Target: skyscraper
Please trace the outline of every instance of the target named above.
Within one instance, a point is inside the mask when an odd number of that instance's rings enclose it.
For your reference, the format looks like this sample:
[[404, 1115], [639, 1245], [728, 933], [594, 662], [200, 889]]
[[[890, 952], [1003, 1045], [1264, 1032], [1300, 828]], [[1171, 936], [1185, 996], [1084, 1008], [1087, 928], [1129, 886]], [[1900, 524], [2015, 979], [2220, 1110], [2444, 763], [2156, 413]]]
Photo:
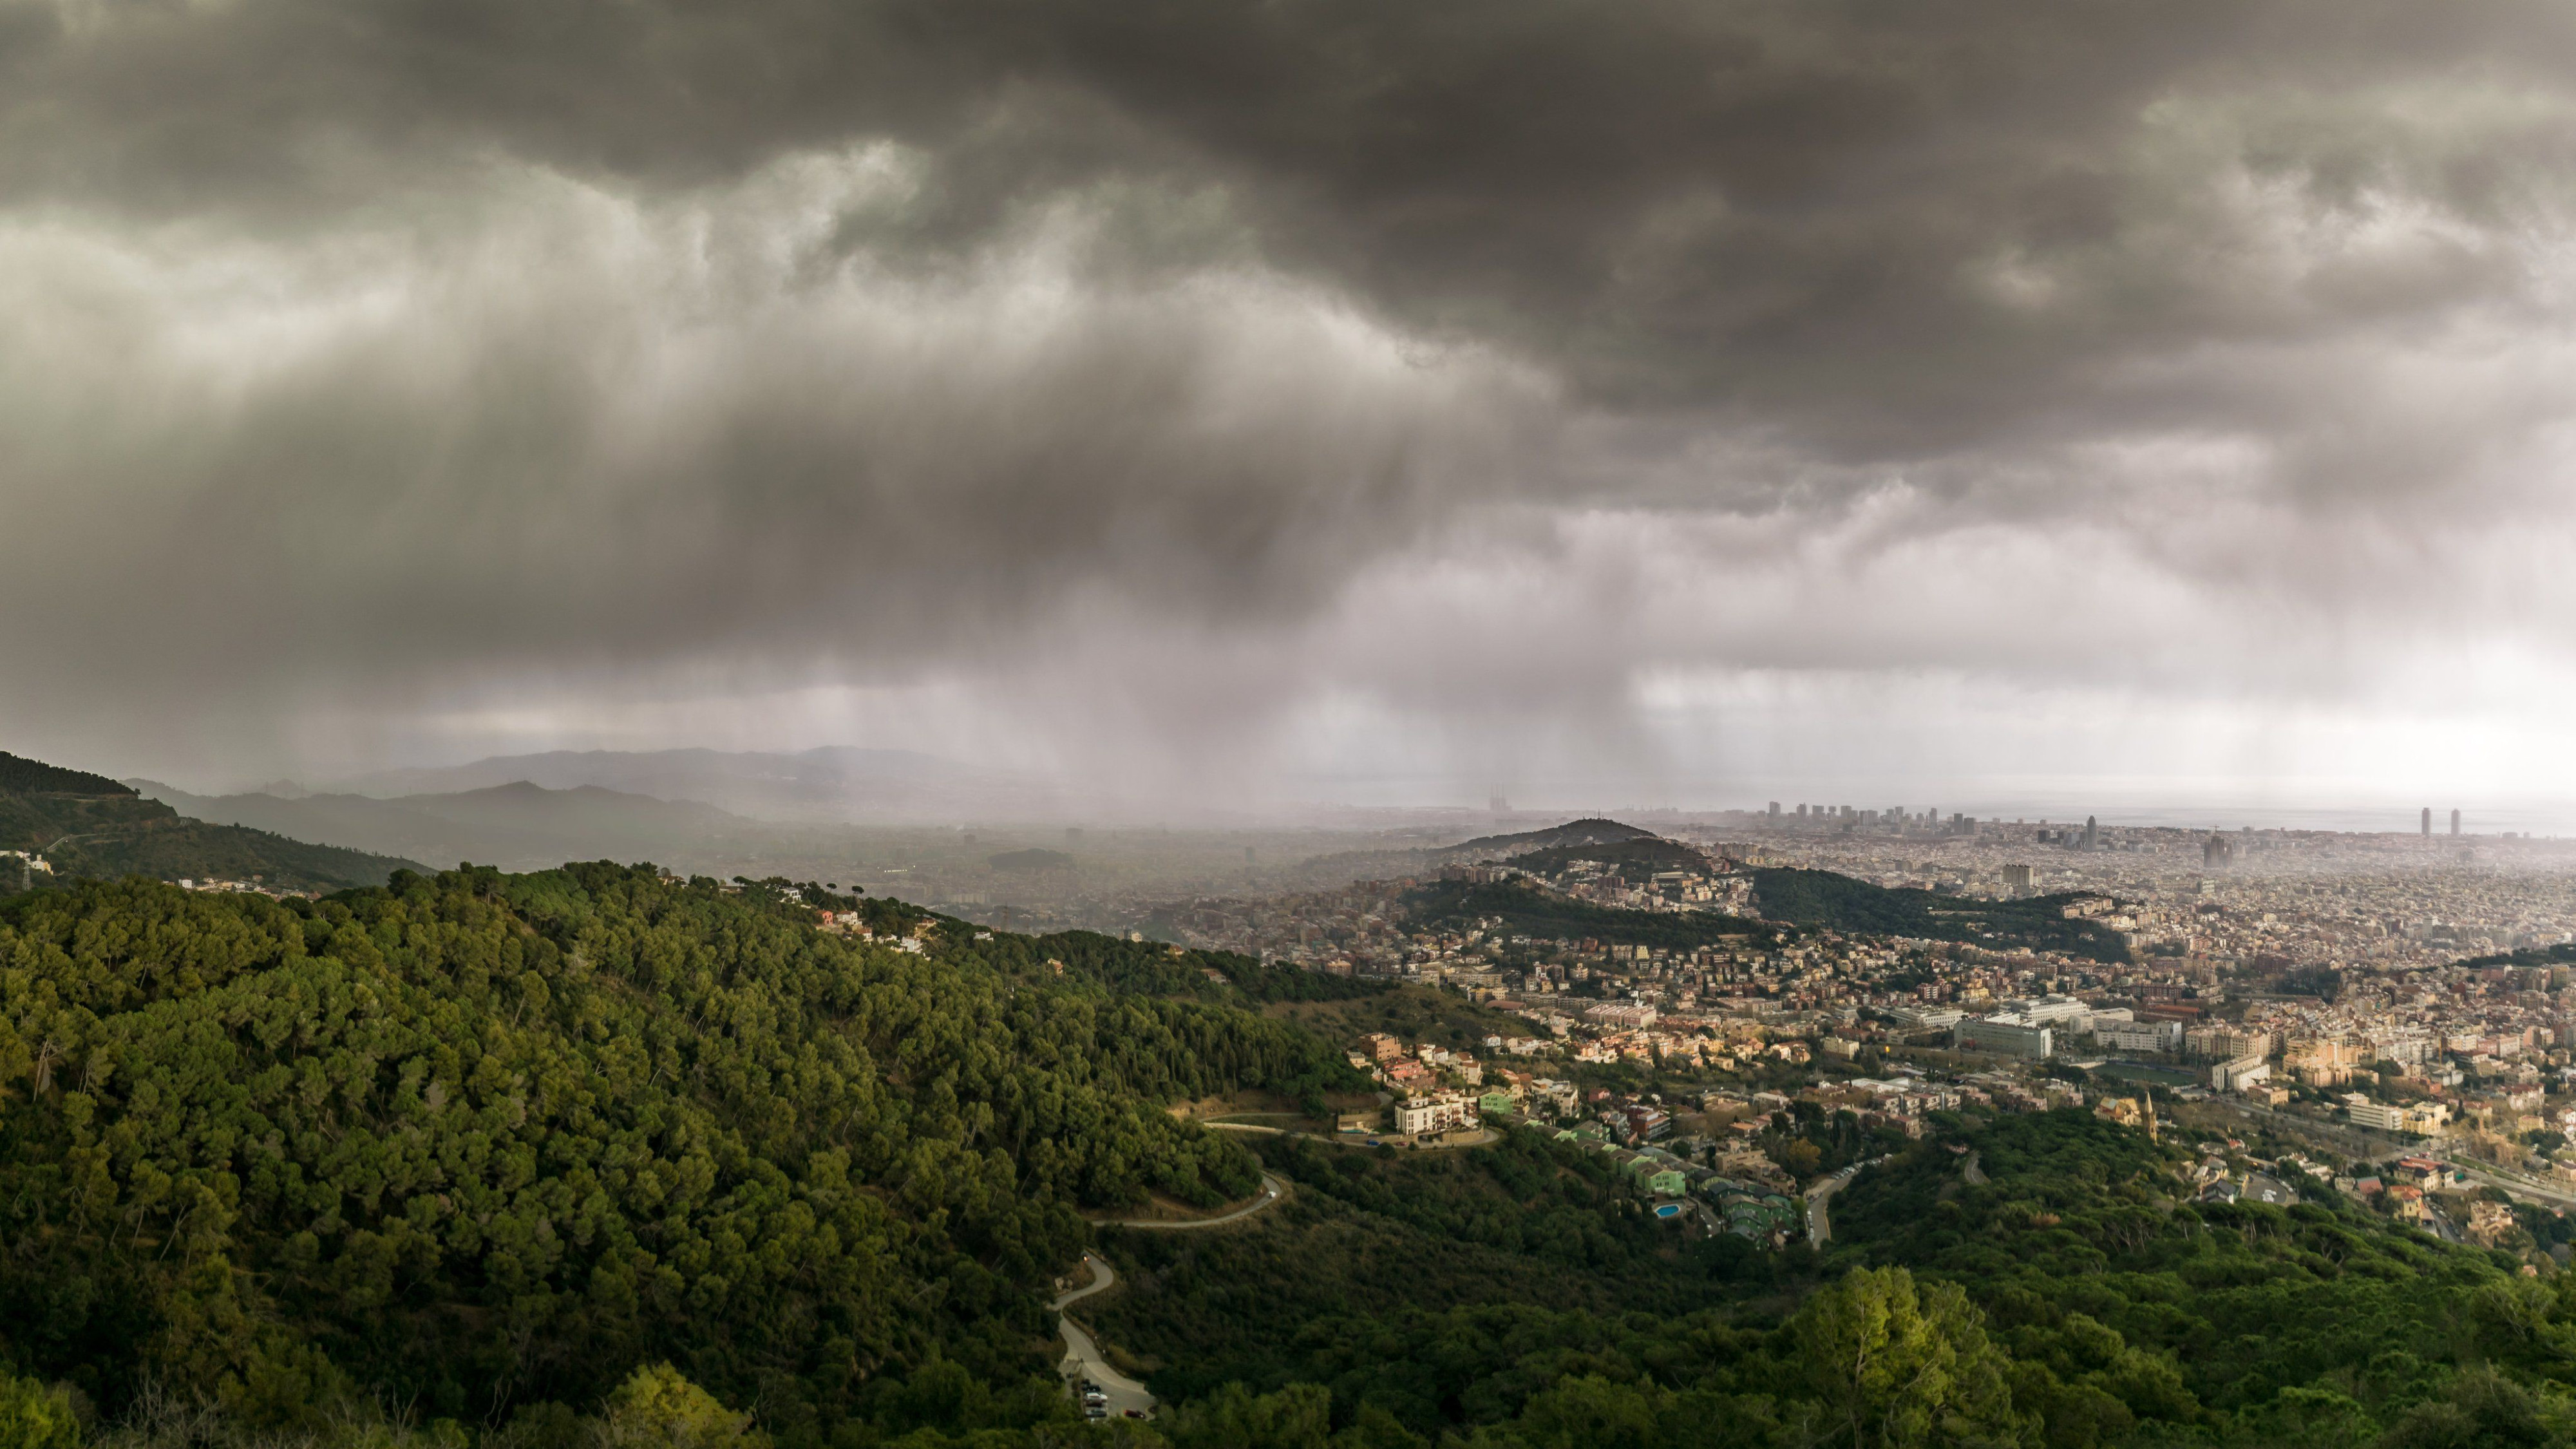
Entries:
[[2091, 852], [2097, 849], [2098, 837], [2096, 818], [2088, 815], [2085, 826], [2081, 849], [2086, 852]]
[[2457, 837], [2461, 832], [2461, 811], [2455, 807], [2450, 811], [2450, 836]]
[[2430, 838], [2432, 833], [2432, 809], [2428, 806], [2422, 808], [2421, 833], [2426, 838]]

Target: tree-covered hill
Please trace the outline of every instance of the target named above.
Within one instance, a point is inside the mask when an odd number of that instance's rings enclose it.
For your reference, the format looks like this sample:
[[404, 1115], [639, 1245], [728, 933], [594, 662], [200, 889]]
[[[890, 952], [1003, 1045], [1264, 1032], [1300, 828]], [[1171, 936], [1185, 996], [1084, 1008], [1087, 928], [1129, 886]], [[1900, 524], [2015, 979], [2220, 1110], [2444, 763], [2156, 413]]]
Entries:
[[1708, 873], [1714, 869], [1714, 863], [1706, 853], [1680, 842], [1652, 836], [1603, 844], [1581, 844], [1540, 849], [1512, 857], [1511, 865], [1535, 874], [1556, 877], [1579, 863], [1596, 863], [1631, 886], [1643, 886], [1658, 872]]
[[1234, 952], [1185, 948], [1156, 941], [1133, 942], [1083, 930], [1036, 937], [978, 931], [959, 922], [954, 931], [971, 939], [962, 949], [1013, 971], [1045, 970], [1127, 993], [1190, 998], [1217, 1004], [1259, 1006], [1280, 1002], [1344, 1001], [1383, 995], [1394, 989], [1389, 982], [1312, 972], [1292, 966], [1265, 963]]
[[[1126, 1233], [1105, 1248], [1125, 1268], [1133, 1285], [1095, 1315], [1110, 1339], [1154, 1367], [1153, 1386], [1170, 1398], [1199, 1397], [1234, 1379], [1269, 1390], [1314, 1374], [1318, 1346], [1385, 1337], [1383, 1318], [1507, 1304], [1608, 1313], [1682, 1313], [1768, 1289], [1783, 1276], [1800, 1282], [1799, 1268], [1734, 1236], [1686, 1239], [1656, 1219], [1613, 1162], [1596, 1152], [1524, 1130], [1489, 1146], [1461, 1152], [1384, 1153], [1281, 1136], [1249, 1139], [1271, 1170], [1298, 1190], [1277, 1212], [1232, 1233]], [[1448, 1422], [1436, 1398], [1402, 1405], [1403, 1420], [1427, 1431]]]
[[393, 870], [417, 867], [414, 862], [335, 847], [310, 844], [259, 830], [191, 819], [114, 781], [10, 756], [0, 756], [0, 848], [41, 852], [62, 878], [140, 875], [161, 880], [196, 879], [258, 880], [275, 889], [327, 891], [382, 884]]
[[105, 776], [48, 764], [0, 751], [0, 792], [20, 794], [41, 793], [89, 796], [131, 796], [136, 793], [133, 789]]
[[1421, 927], [1463, 929], [1480, 921], [1500, 919], [1502, 931], [1542, 940], [1582, 940], [1681, 949], [1720, 944], [1771, 943], [1779, 931], [1764, 922], [1709, 912], [1664, 913], [1603, 907], [1546, 892], [1519, 881], [1476, 883], [1439, 880], [1407, 892], [1403, 899], [1409, 919]]
[[1474, 838], [1439, 852], [1449, 859], [1496, 859], [1514, 857], [1530, 851], [1579, 846], [1598, 846], [1656, 838], [1651, 831], [1604, 818], [1586, 818], [1534, 831]]
[[[1858, 1180], [1833, 1202], [1842, 1261], [1891, 1264], [1961, 1285], [2017, 1360], [2050, 1365], [2056, 1378], [2039, 1403], [2063, 1439], [2082, 1421], [2108, 1443], [2152, 1425], [2298, 1428], [2317, 1443], [2360, 1443], [2387, 1429], [2396, 1443], [2563, 1443], [2562, 1439], [2436, 1434], [2463, 1372], [2501, 1368], [2527, 1402], [2554, 1406], [2563, 1433], [2576, 1425], [2576, 1275], [2525, 1278], [2513, 1257], [2448, 1244], [2370, 1214], [2293, 1172], [2311, 1190], [2297, 1205], [2186, 1203], [2170, 1167], [2184, 1155], [2084, 1113], [2067, 1111], [1967, 1122], [1950, 1142], [1927, 1142]], [[1984, 1184], [1971, 1183], [1957, 1148], [1975, 1154]]]
[[[1633, 1178], [1595, 1150], [1524, 1129], [1468, 1152], [1410, 1154], [1200, 1130], [1167, 1106], [1244, 1089], [1311, 1097], [1361, 1085], [1332, 1044], [1262, 1010], [1345, 1010], [1244, 959], [1099, 936], [992, 933], [890, 901], [596, 864], [522, 876], [466, 869], [313, 901], [193, 894], [134, 879], [19, 895], [0, 909], [0, 1442], [109, 1449], [575, 1449], [646, 1443], [709, 1449], [1052, 1449], [1080, 1443], [1187, 1449], [1819, 1449], [1823, 1446], [2566, 1445], [2576, 1425], [2576, 1275], [2508, 1254], [2447, 1246], [2322, 1189], [2295, 1207], [2194, 1205], [2176, 1152], [2082, 1112], [1945, 1117], [1835, 1197], [1830, 1248], [1770, 1250], [1651, 1216]], [[1046, 1297], [1087, 1242], [1116, 1259], [1123, 1286], [1084, 1311], [1167, 1397], [1156, 1425], [1086, 1426], [1044, 1371], [1056, 1355]], [[1159, 1236], [1091, 1228], [1082, 1215], [1158, 1192], [1205, 1204], [1249, 1195], [1264, 1164], [1293, 1191], [1239, 1227]], [[1858, 1133], [1857, 1119], [1797, 1112], [1778, 1132]], [[858, 918], [876, 940], [817, 929], [816, 905]]]
[[1842, 931], [2059, 951], [2104, 962], [2127, 961], [2127, 946], [2118, 934], [2090, 919], [2064, 917], [2063, 907], [2077, 897], [2062, 895], [1998, 901], [1948, 895], [1916, 888], [1888, 888], [1830, 871], [1792, 868], [1764, 868], [1753, 871], [1757, 904], [1764, 919]]
[[592, 1406], [635, 1368], [666, 1360], [791, 1443], [825, 1443], [836, 1424], [876, 1423], [877, 1392], [937, 1362], [1007, 1386], [1051, 1359], [1043, 1291], [1085, 1240], [1077, 1209], [1135, 1201], [1149, 1188], [1209, 1204], [1252, 1191], [1258, 1173], [1243, 1147], [1170, 1118], [1163, 1102], [1244, 1087], [1349, 1087], [1348, 1064], [1303, 1030], [1244, 1010], [1112, 989], [943, 925], [920, 955], [817, 932], [812, 910], [765, 886], [734, 892], [605, 864], [523, 876], [457, 871], [314, 902], [193, 894], [137, 880], [21, 895], [0, 912], [0, 1348], [20, 1371], [71, 1383], [113, 1411], [145, 1386], [208, 1397], [241, 1424], [294, 1427], [339, 1402], [394, 1402], [424, 1414], [498, 1426], [535, 1403]]
[[[1271, 1151], [1310, 1202], [1234, 1240], [1114, 1243], [1139, 1283], [1103, 1320], [1149, 1351], [1179, 1360], [1154, 1381], [1193, 1392], [1168, 1427], [1175, 1445], [1319, 1445], [1332, 1425], [1351, 1449], [1440, 1444], [1465, 1449], [1812, 1449], [1816, 1446], [2020, 1446], [2024, 1449], [2532, 1446], [2576, 1443], [2576, 1273], [2530, 1278], [2502, 1254], [2446, 1245], [2326, 1194], [2292, 1207], [2189, 1205], [2171, 1151], [2084, 1112], [1967, 1118], [1861, 1176], [1834, 1200], [1831, 1253], [1731, 1251], [1642, 1217], [1635, 1201], [1537, 1142], [1435, 1162], [1282, 1146]], [[1240, 1385], [1185, 1382], [1213, 1361]]]

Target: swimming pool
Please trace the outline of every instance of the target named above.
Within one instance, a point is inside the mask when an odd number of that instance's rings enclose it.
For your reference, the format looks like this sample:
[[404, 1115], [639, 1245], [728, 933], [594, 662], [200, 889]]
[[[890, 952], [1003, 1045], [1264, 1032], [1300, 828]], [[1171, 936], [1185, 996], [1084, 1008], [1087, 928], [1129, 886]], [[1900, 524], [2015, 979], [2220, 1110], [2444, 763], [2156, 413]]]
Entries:
[[1680, 1215], [1683, 1210], [1681, 1205], [1673, 1203], [1667, 1203], [1656, 1206], [1653, 1210], [1655, 1215], [1660, 1218], [1669, 1219]]

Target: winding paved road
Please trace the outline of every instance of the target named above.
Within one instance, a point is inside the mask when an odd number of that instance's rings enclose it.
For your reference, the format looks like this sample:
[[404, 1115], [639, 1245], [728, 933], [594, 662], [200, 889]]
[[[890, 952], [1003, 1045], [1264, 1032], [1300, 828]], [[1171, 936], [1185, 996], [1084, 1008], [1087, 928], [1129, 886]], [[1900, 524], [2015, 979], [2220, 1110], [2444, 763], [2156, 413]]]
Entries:
[[1827, 1208], [1830, 1197], [1849, 1181], [1849, 1170], [1845, 1169], [1819, 1182], [1806, 1192], [1806, 1222], [1808, 1238], [1811, 1245], [1821, 1245], [1830, 1240], [1831, 1231]]
[[[1103, 1257], [1086, 1252], [1083, 1260], [1095, 1275], [1090, 1285], [1059, 1295], [1050, 1306], [1060, 1314], [1060, 1330], [1067, 1349], [1059, 1369], [1078, 1398], [1083, 1379], [1100, 1385], [1111, 1417], [1122, 1417], [1131, 1411], [1150, 1417], [1156, 1401], [1148, 1389], [1111, 1368], [1091, 1334], [1064, 1311], [1071, 1305], [1108, 1289], [1116, 1283], [1115, 1271]], [[1287, 1195], [1286, 1185], [1265, 1172], [1261, 1177], [1262, 1193], [1244, 1205], [1217, 1217], [1180, 1221], [1141, 1219], [1095, 1224], [1145, 1230], [1182, 1230], [1211, 1228], [1234, 1223], [1270, 1207]]]
[[1242, 1206], [1217, 1217], [1185, 1220], [1113, 1220], [1095, 1224], [1145, 1230], [1186, 1230], [1211, 1228], [1239, 1221], [1271, 1206], [1284, 1197], [1287, 1191], [1285, 1185], [1265, 1172], [1261, 1177], [1262, 1193]]
[[1087, 1252], [1083, 1259], [1095, 1275], [1090, 1285], [1059, 1295], [1050, 1306], [1060, 1314], [1060, 1331], [1068, 1349], [1059, 1369], [1078, 1399], [1082, 1379], [1099, 1384], [1105, 1396], [1110, 1417], [1121, 1417], [1131, 1411], [1150, 1416], [1156, 1401], [1147, 1388], [1119, 1373], [1107, 1363], [1091, 1335], [1063, 1311], [1073, 1304], [1115, 1285], [1115, 1272], [1104, 1258]]
[[1831, 1196], [1845, 1186], [1864, 1168], [1886, 1160], [1882, 1157], [1846, 1167], [1815, 1184], [1806, 1192], [1808, 1236], [1811, 1244], [1820, 1245], [1828, 1241], [1831, 1233], [1827, 1204]]

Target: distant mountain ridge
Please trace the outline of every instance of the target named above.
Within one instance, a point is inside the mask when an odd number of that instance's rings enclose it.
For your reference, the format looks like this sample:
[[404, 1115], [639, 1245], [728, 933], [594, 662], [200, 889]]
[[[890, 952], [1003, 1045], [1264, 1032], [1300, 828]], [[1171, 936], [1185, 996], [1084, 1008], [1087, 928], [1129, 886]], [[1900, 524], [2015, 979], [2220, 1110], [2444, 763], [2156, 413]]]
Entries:
[[140, 875], [161, 879], [257, 880], [272, 887], [302, 890], [333, 890], [381, 884], [398, 868], [420, 868], [414, 860], [313, 843], [264, 830], [189, 818], [163, 801], [142, 798], [133, 788], [103, 777], [11, 756], [0, 759], [0, 848], [41, 854], [59, 878]]
[[569, 859], [674, 860], [701, 853], [707, 843], [754, 824], [702, 802], [666, 800], [594, 786], [553, 789], [522, 780], [475, 790], [380, 799], [356, 794], [305, 793], [290, 797], [264, 792], [218, 797], [196, 796], [159, 782], [135, 780], [142, 793], [201, 819], [265, 830], [348, 848], [454, 864], [465, 860], [516, 870], [548, 868]]
[[750, 819], [795, 823], [936, 822], [1045, 815], [1065, 808], [1061, 792], [1043, 782], [908, 750], [826, 747], [797, 753], [727, 752], [701, 748], [641, 752], [563, 751], [489, 758], [458, 766], [388, 770], [337, 785], [339, 792], [382, 799], [469, 792], [523, 782], [555, 791], [593, 787], [670, 802], [699, 801]]

